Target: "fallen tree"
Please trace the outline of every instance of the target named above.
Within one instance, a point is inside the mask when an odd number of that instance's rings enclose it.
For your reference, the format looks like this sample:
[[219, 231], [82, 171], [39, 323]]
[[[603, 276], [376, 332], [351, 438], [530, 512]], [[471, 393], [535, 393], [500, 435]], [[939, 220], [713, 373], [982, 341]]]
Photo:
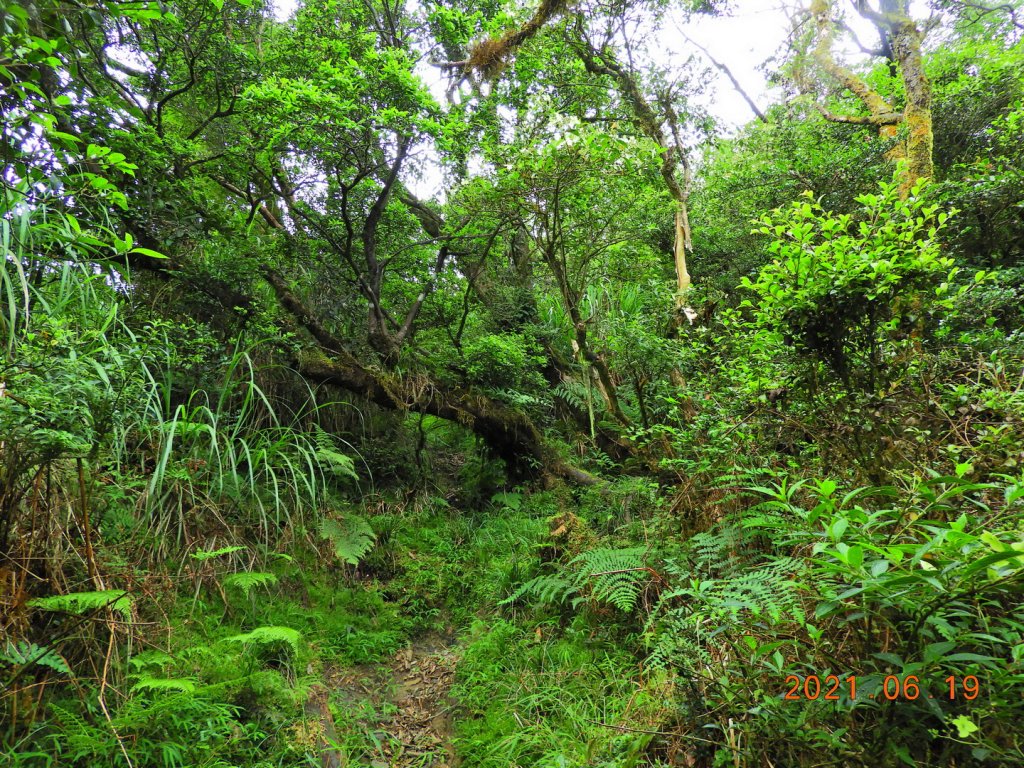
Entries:
[[271, 269], [265, 269], [264, 276], [273, 289], [280, 304], [311, 336], [314, 344], [299, 354], [295, 361], [298, 372], [311, 381], [336, 386], [357, 394], [384, 408], [426, 414], [458, 423], [478, 436], [496, 456], [504, 460], [510, 473], [515, 477], [546, 476], [558, 477], [585, 485], [599, 484], [600, 479], [565, 462], [546, 442], [540, 431], [527, 415], [472, 388], [440, 384], [423, 373], [400, 374], [363, 363], [345, 348], [345, 344], [326, 329], [290, 288], [285, 280]]

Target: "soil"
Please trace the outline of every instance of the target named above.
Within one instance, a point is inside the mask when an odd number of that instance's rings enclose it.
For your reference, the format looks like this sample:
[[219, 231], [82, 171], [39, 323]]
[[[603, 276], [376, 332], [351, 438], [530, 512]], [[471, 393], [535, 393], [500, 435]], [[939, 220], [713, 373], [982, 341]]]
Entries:
[[[416, 639], [384, 664], [343, 669], [332, 672], [324, 683], [336, 698], [349, 699], [353, 710], [364, 713], [358, 724], [369, 733], [377, 746], [372, 757], [354, 761], [337, 752], [322, 755], [323, 768], [345, 768], [358, 765], [373, 768], [456, 768], [452, 737], [452, 704], [449, 697], [457, 658], [453, 639], [434, 633]], [[325, 724], [325, 730], [329, 735], [334, 723]]]

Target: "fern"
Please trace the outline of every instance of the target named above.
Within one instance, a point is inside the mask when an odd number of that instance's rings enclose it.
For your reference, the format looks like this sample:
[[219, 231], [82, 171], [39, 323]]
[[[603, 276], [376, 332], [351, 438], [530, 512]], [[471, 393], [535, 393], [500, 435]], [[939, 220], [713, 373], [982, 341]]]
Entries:
[[491, 498], [491, 502], [502, 507], [517, 513], [521, 508], [523, 503], [523, 494], [516, 492], [501, 492], [494, 494]]
[[355, 470], [352, 458], [338, 451], [336, 445], [335, 438], [330, 435], [318, 425], [313, 425], [313, 432], [316, 456], [322, 466], [326, 467], [333, 474], [338, 477], [345, 477], [358, 481], [358, 476]]
[[81, 716], [67, 708], [55, 703], [50, 703], [49, 710], [55, 723], [61, 732], [62, 738], [67, 744], [71, 755], [86, 756], [94, 755], [97, 747], [102, 748], [107, 739], [109, 732], [91, 725]]
[[321, 521], [320, 528], [321, 538], [331, 542], [336, 556], [343, 562], [357, 566], [360, 560], [372, 548], [377, 536], [364, 518], [352, 514], [341, 521], [326, 518]]
[[241, 643], [248, 646], [255, 646], [265, 648], [269, 648], [282, 645], [290, 649], [293, 656], [298, 655], [301, 638], [301, 633], [293, 628], [281, 626], [261, 626], [247, 633], [226, 638], [224, 642], [233, 643]]
[[107, 590], [105, 591], [79, 592], [34, 599], [28, 601], [27, 605], [47, 611], [72, 613], [78, 615], [109, 607], [120, 614], [127, 621], [131, 621], [133, 601], [127, 592], [119, 590]]
[[70, 675], [71, 671], [66, 661], [52, 649], [24, 641], [16, 643], [9, 641], [4, 649], [0, 653], [0, 660], [15, 665], [35, 665], [47, 667], [57, 672]]
[[602, 548], [583, 553], [569, 562], [576, 571], [569, 574], [549, 574], [538, 576], [524, 583], [511, 595], [499, 604], [504, 606], [528, 596], [538, 603], [563, 603], [572, 596], [574, 608], [585, 598], [578, 596], [589, 590], [590, 599], [610, 604], [627, 613], [633, 611], [643, 590], [650, 582], [652, 571], [644, 564], [648, 550], [644, 547], [619, 549]]
[[577, 410], [586, 411], [588, 408], [588, 393], [586, 385], [575, 380], [571, 379], [564, 379], [553, 389], [553, 395], [567, 403]]
[[714, 601], [716, 610], [734, 617], [741, 611], [748, 611], [756, 617], [766, 617], [776, 624], [787, 615], [801, 621], [797, 589], [800, 584], [792, 578], [793, 574], [802, 571], [805, 566], [803, 562], [793, 558], [783, 557], [728, 579], [719, 580], [707, 593], [709, 601]]
[[508, 605], [527, 596], [536, 602], [541, 604], [562, 603], [570, 596], [576, 594], [579, 590], [574, 581], [559, 574], [552, 574], [538, 576], [524, 583], [509, 597], [501, 601], [498, 605]]
[[688, 566], [680, 570], [685, 573], [710, 575], [736, 568], [741, 564], [736, 553], [742, 551], [741, 545], [745, 540], [743, 528], [724, 522], [719, 528], [713, 531], [696, 534], [687, 541]]
[[192, 558], [201, 561], [207, 560], [227, 554], [232, 554], [245, 549], [245, 547], [239, 546], [227, 546], [214, 551], [199, 550], [191, 555]]
[[132, 656], [129, 662], [132, 667], [140, 671], [148, 667], [157, 667], [161, 668], [174, 661], [173, 657], [163, 651], [157, 650], [149, 650]]
[[687, 585], [663, 594], [658, 607], [648, 621], [648, 630], [653, 636], [653, 645], [647, 663], [651, 668], [664, 668], [677, 662], [687, 668], [711, 661], [707, 653], [707, 637], [726, 631], [753, 632], [755, 628], [787, 621], [804, 622], [805, 618], [800, 600], [802, 584], [799, 580], [807, 568], [803, 560], [789, 557], [780, 557], [766, 561], [753, 562], [727, 576], [700, 580], [674, 562], [667, 565], [668, 573]]
[[233, 587], [239, 589], [247, 599], [251, 590], [256, 587], [269, 586], [277, 584], [278, 580], [277, 576], [271, 573], [265, 572], [238, 572], [224, 577], [223, 581], [224, 587]]
[[195, 680], [190, 678], [157, 678], [146, 675], [140, 675], [138, 681], [132, 686], [131, 691], [135, 692], [148, 690], [161, 691], [173, 691], [183, 693], [193, 693], [198, 689]]
[[648, 549], [644, 547], [616, 549], [602, 548], [583, 553], [571, 562], [579, 567], [576, 584], [580, 588], [590, 583], [593, 599], [608, 603], [625, 612], [631, 612], [636, 606], [639, 596], [646, 585], [650, 582], [651, 572], [644, 563]]

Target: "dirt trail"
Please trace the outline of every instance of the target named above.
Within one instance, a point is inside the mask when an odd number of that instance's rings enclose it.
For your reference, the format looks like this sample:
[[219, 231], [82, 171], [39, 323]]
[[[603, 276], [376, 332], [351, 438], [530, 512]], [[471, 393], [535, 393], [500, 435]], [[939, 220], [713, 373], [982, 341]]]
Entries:
[[370, 734], [376, 747], [371, 758], [339, 762], [341, 766], [369, 766], [373, 768], [455, 768], [454, 753], [451, 742], [451, 706], [448, 695], [453, 679], [456, 660], [456, 650], [451, 639], [435, 634], [429, 634], [414, 641], [385, 664], [339, 670], [328, 676], [327, 687], [352, 702], [353, 710], [362, 708], [366, 715], [358, 724]]

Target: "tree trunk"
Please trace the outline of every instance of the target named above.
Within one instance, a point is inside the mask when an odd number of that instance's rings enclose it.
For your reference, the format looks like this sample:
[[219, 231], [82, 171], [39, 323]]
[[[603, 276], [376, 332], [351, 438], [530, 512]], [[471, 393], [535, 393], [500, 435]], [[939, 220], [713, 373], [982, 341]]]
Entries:
[[599, 479], [566, 463], [545, 445], [542, 435], [529, 418], [517, 410], [475, 391], [458, 387], [444, 387], [423, 374], [400, 376], [365, 367], [352, 357], [343, 353], [329, 355], [321, 350], [300, 355], [297, 369], [306, 378], [317, 382], [335, 385], [360, 395], [385, 408], [417, 412], [456, 422], [480, 437], [496, 457], [503, 459], [510, 476], [521, 479], [539, 475], [560, 477], [588, 485], [599, 484]]
[[833, 114], [819, 105], [819, 109], [826, 118], [834, 121], [878, 126], [880, 139], [896, 142], [886, 158], [900, 165], [900, 193], [905, 198], [918, 180], [933, 177], [933, 132], [931, 106], [932, 98], [931, 85], [924, 71], [922, 52], [923, 33], [910, 16], [908, 0], [880, 0], [880, 10], [872, 9], [867, 2], [856, 2], [855, 7], [859, 14], [874, 23], [884, 46], [875, 54], [887, 56], [896, 67], [903, 82], [906, 102], [902, 110], [897, 110], [864, 80], [835, 60], [831, 48], [833, 29], [830, 0], [813, 0], [810, 11], [816, 22], [818, 40], [813, 57], [823, 69], [860, 100], [870, 114], [866, 117]]
[[273, 289], [281, 306], [307, 330], [316, 342], [317, 349], [300, 354], [297, 361], [299, 373], [311, 380], [334, 385], [363, 396], [382, 407], [426, 414], [457, 422], [480, 437], [496, 456], [504, 460], [511, 476], [522, 478], [540, 475], [558, 476], [583, 484], [599, 484], [599, 479], [567, 464], [548, 448], [539, 430], [526, 415], [481, 393], [463, 387], [442, 385], [423, 374], [398, 374], [366, 365], [345, 349], [343, 343], [332, 335], [294, 293], [283, 278], [271, 269], [263, 269], [264, 277]]
[[903, 114], [906, 133], [906, 158], [907, 166], [904, 192], [908, 193], [915, 182], [923, 178], [932, 178], [934, 174], [933, 155], [932, 93], [930, 82], [925, 74], [921, 49], [923, 35], [911, 19], [904, 16], [894, 22], [891, 38], [893, 51], [899, 65], [906, 96], [906, 103]]

